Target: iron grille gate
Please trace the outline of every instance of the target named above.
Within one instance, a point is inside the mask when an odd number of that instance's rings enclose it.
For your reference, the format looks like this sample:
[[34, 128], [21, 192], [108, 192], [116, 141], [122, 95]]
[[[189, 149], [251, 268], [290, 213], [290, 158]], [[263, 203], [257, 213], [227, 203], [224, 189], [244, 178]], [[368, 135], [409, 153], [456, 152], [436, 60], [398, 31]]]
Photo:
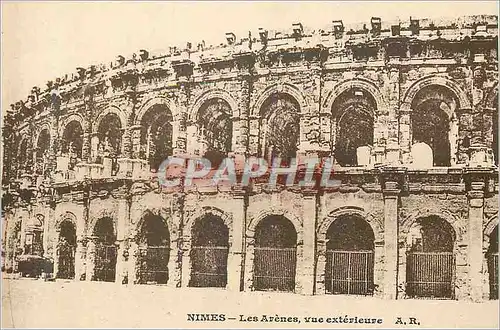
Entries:
[[350, 251], [328, 250], [327, 255], [325, 273], [325, 288], [327, 293], [334, 294], [372, 295], [374, 288], [374, 251]]
[[61, 244], [59, 247], [58, 271], [57, 278], [66, 279], [70, 279], [74, 278], [75, 274], [75, 247], [71, 245], [67, 244]]
[[454, 284], [455, 262], [454, 254], [451, 252], [409, 252], [407, 255], [407, 267], [406, 272], [407, 284], [406, 293], [408, 297], [415, 298], [432, 298], [453, 299], [454, 295]]
[[138, 282], [141, 284], [166, 284], [168, 280], [168, 264], [170, 252], [170, 248], [167, 246], [143, 246], [139, 248]]
[[191, 276], [189, 286], [194, 287], [226, 287], [227, 281], [227, 267], [228, 253], [229, 251], [227, 246], [193, 246], [191, 250]]
[[96, 245], [95, 265], [94, 272], [94, 277], [96, 281], [115, 282], [116, 266], [116, 258], [117, 260], [116, 245]]
[[490, 283], [490, 299], [495, 300], [499, 299], [498, 292], [499, 289], [498, 284], [498, 259], [499, 255], [498, 253], [494, 253], [489, 256], [488, 261], [489, 285]]
[[295, 288], [296, 260], [297, 258], [296, 247], [290, 248], [255, 247], [253, 283], [255, 290], [269, 290], [293, 292]]

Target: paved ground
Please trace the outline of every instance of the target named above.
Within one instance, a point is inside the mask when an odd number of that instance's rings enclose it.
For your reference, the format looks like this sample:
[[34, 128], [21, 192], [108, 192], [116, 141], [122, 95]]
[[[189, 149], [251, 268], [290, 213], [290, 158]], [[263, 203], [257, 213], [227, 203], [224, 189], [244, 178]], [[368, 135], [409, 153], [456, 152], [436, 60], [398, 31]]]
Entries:
[[[125, 286], [112, 283], [58, 281], [54, 282], [26, 279], [2, 279], [2, 327], [31, 328], [113, 327], [184, 328], [234, 328], [238, 327], [281, 328], [289, 327], [300, 328], [332, 328], [363, 327], [362, 324], [331, 323], [340, 322], [340, 318], [382, 318], [382, 324], [371, 324], [365, 327], [390, 328], [405, 327], [396, 323], [398, 315], [410, 327], [410, 317], [416, 317], [420, 325], [411, 327], [427, 328], [436, 327], [498, 328], [498, 300], [478, 304], [450, 301], [412, 300], [386, 301], [370, 297], [361, 299], [347, 296], [305, 296], [282, 293], [229, 293], [224, 290], [206, 289], [175, 289], [158, 286]], [[187, 321], [189, 313], [204, 313], [225, 314], [226, 321], [207, 321], [203, 322]], [[264, 314], [269, 321], [270, 317], [297, 316], [297, 322], [262, 322]], [[305, 317], [323, 317], [323, 323], [307, 323]], [[246, 318], [255, 316], [260, 322], [240, 322], [240, 314]]]

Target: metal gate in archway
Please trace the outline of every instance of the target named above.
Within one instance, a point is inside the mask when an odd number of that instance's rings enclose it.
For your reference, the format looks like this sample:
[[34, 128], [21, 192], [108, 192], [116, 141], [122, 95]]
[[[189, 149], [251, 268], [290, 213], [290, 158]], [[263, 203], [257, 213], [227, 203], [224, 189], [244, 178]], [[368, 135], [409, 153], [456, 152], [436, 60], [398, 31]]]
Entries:
[[279, 291], [294, 292], [295, 288], [296, 267], [297, 257], [297, 233], [292, 222], [282, 215], [270, 215], [260, 221], [255, 230], [255, 240], [253, 282], [253, 289], [261, 291]]
[[490, 295], [490, 299], [494, 300], [498, 300], [499, 299], [499, 295], [498, 278], [499, 278], [498, 273], [499, 269], [498, 268], [498, 259], [499, 255], [497, 251], [496, 253], [492, 253], [488, 258], [488, 267], [489, 279]]
[[75, 274], [75, 246], [66, 243], [60, 245], [58, 251], [59, 256], [58, 257], [58, 271], [57, 278], [66, 279], [70, 279], [74, 278]]
[[348, 251], [328, 250], [326, 256], [325, 287], [327, 293], [334, 294], [372, 295], [374, 290], [374, 251]]
[[455, 258], [453, 252], [407, 252], [407, 270], [406, 268], [407, 281], [406, 293], [409, 298], [427, 298], [450, 299], [454, 299], [454, 288]]
[[227, 246], [193, 246], [191, 250], [191, 255], [192, 269], [191, 273], [190, 286], [197, 287], [225, 287], [227, 283], [227, 263], [229, 250]]
[[253, 284], [256, 290], [269, 290], [293, 292], [295, 288], [295, 280], [297, 255], [297, 251], [296, 247], [285, 248], [263, 247], [255, 247]]
[[170, 252], [170, 248], [167, 246], [140, 246], [139, 250], [138, 281], [141, 284], [166, 284], [168, 280], [168, 265]]
[[116, 269], [117, 251], [116, 246], [114, 245], [96, 244], [95, 256], [94, 277], [96, 281], [114, 282], [115, 280]]
[[192, 245], [190, 253], [191, 271], [189, 283], [189, 287], [226, 287], [227, 283], [227, 269], [229, 250], [229, 229], [220, 216], [211, 213], [207, 213], [196, 221], [192, 229]]

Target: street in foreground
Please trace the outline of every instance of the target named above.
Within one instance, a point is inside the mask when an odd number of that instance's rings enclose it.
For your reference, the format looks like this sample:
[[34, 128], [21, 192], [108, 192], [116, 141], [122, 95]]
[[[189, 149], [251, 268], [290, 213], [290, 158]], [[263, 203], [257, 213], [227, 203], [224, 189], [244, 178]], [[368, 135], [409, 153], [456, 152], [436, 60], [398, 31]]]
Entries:
[[[364, 326], [371, 328], [405, 328], [414, 322], [420, 323], [411, 327], [426, 328], [439, 327], [498, 328], [498, 300], [481, 303], [434, 300], [407, 300], [387, 301], [371, 297], [333, 296], [306, 296], [284, 293], [241, 292], [233, 293], [224, 290], [190, 289], [177, 289], [160, 286], [131, 286], [100, 282], [78, 282], [66, 281], [46, 282], [40, 280], [3, 278], [2, 283], [2, 327], [31, 328], [115, 327], [132, 328], [141, 327], [156, 328], [234, 328], [238, 327], [279, 328], [289, 327], [304, 328], [334, 328], [361, 327], [365, 325], [344, 323], [346, 318], [350, 319], [359, 318], [382, 319], [382, 324], [376, 322]], [[211, 317], [193, 314], [218, 314]], [[397, 322], [400, 316], [400, 322], [407, 322], [406, 326]]]

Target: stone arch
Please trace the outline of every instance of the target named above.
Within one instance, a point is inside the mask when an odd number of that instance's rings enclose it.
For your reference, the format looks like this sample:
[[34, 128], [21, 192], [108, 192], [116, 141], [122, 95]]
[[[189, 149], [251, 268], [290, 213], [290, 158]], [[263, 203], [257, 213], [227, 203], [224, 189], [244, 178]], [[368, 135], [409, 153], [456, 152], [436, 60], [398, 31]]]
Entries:
[[277, 94], [287, 94], [293, 98], [299, 105], [301, 113], [307, 105], [306, 99], [304, 94], [300, 90], [297, 86], [289, 83], [276, 83], [266, 88], [258, 97], [253, 107], [253, 115], [260, 115], [261, 109], [263, 105], [272, 95]]
[[411, 105], [414, 98], [421, 89], [433, 85], [437, 85], [442, 86], [450, 90], [456, 97], [458, 101], [459, 105], [459, 109], [472, 109], [471, 104], [466, 94], [458, 84], [452, 80], [446, 77], [442, 76], [434, 75], [430, 75], [422, 78], [413, 83], [408, 89], [404, 95], [401, 107], [401, 111], [411, 111]]
[[495, 228], [495, 227], [499, 225], [499, 220], [498, 215], [499, 217], [498, 211], [493, 214], [493, 215], [489, 217], [483, 230], [483, 249], [489, 249], [490, 237]]
[[200, 219], [207, 215], [212, 215], [218, 217], [222, 220], [224, 224], [229, 230], [229, 238], [231, 244], [233, 218], [231, 214], [224, 211], [216, 207], [209, 206], [205, 206], [200, 209], [196, 210], [194, 214], [188, 218], [186, 223], [185, 230], [186, 235], [191, 236], [193, 225]]
[[216, 98], [222, 99], [228, 103], [230, 107], [232, 112], [230, 115], [233, 117], [238, 117], [238, 105], [237, 103], [230, 93], [224, 90], [220, 89], [213, 89], [205, 92], [200, 95], [195, 101], [193, 105], [188, 112], [188, 121], [192, 122], [196, 122], [196, 117], [200, 109], [204, 104], [205, 102], [210, 100]]
[[[228, 283], [228, 256], [232, 251], [232, 215], [218, 208], [210, 206], [205, 206], [196, 211], [188, 220], [185, 227], [184, 250], [190, 259], [184, 267], [187, 266], [185, 278], [187, 284], [191, 287], [226, 287]], [[214, 231], [207, 230], [206, 225], [224, 226]], [[211, 246], [217, 246], [217, 250], [210, 250]], [[219, 218], [217, 220], [208, 218], [207, 217]], [[204, 232], [208, 236], [203, 236]], [[218, 251], [218, 255], [213, 253]], [[212, 275], [207, 277], [207, 273]], [[215, 240], [210, 242], [211, 238]], [[206, 240], [209, 236], [210, 240]]]
[[489, 236], [497, 225], [499, 224], [498, 213], [498, 211], [488, 219], [486, 225], [484, 229], [484, 234]]
[[[27, 134], [20, 134], [17, 139], [18, 143], [17, 144], [16, 153], [18, 156], [20, 152], [27, 152], [27, 150], [21, 150], [23, 143], [26, 143], [28, 148], [33, 141], [31, 137]], [[36, 146], [36, 142], [37, 142], [39, 137], [39, 133], [38, 133], [34, 142], [35, 142], [34, 146]]]
[[289, 220], [293, 225], [297, 234], [297, 245], [302, 239], [302, 222], [300, 218], [291, 212], [285, 209], [281, 208], [271, 208], [269, 209], [262, 210], [253, 216], [249, 218], [248, 226], [246, 232], [248, 237], [254, 237], [255, 231], [260, 222], [264, 219], [269, 216], [282, 216]]
[[168, 209], [162, 208], [149, 208], [143, 211], [140, 216], [138, 221], [134, 226], [130, 233], [130, 238], [137, 239], [140, 234], [142, 228], [144, 223], [148, 216], [157, 216], [161, 218], [164, 224], [167, 228], [169, 232], [170, 237], [172, 237], [172, 232], [174, 229], [174, 225], [171, 218], [171, 214]]
[[360, 217], [366, 221], [370, 226], [373, 231], [376, 240], [380, 239], [381, 235], [383, 232], [383, 226], [382, 222], [370, 213], [365, 212], [364, 208], [352, 206], [347, 206], [345, 207], [337, 208], [329, 213], [323, 220], [318, 227], [317, 231], [318, 239], [321, 240], [326, 240], [327, 233], [332, 223], [340, 217], [346, 215], [355, 215]]
[[418, 210], [404, 219], [401, 223], [400, 230], [402, 234], [400, 238], [405, 239], [409, 232], [413, 224], [419, 219], [434, 216], [446, 221], [453, 228], [455, 237], [455, 245], [462, 240], [462, 231], [459, 225], [459, 219], [451, 213], [447, 211]]
[[68, 221], [72, 223], [75, 227], [76, 230], [77, 226], [77, 218], [75, 214], [71, 212], [67, 211], [66, 212], [60, 215], [56, 221], [56, 231], [59, 231], [62, 223], [65, 221]]
[[178, 117], [178, 112], [175, 103], [171, 100], [165, 97], [161, 97], [157, 96], [158, 97], [153, 97], [144, 102], [142, 106], [138, 109], [137, 114], [134, 119], [134, 125], [141, 125], [143, 117], [148, 111], [152, 107], [156, 105], [164, 105], [169, 110], [171, 114], [174, 119]]
[[372, 96], [376, 103], [377, 111], [381, 111], [387, 108], [387, 103], [385, 99], [379, 89], [377, 85], [370, 81], [365, 79], [359, 78], [344, 80], [335, 86], [332, 91], [329, 92], [323, 103], [323, 107], [324, 111], [330, 113], [332, 109], [334, 103], [338, 96], [347, 91], [351, 89], [360, 89], [367, 92]]
[[105, 209], [101, 209], [100, 211], [93, 215], [90, 219], [89, 224], [87, 228], [87, 236], [93, 236], [94, 230], [97, 223], [100, 219], [104, 218], [108, 218], [112, 219], [113, 225], [114, 234], [117, 235], [117, 231], [116, 214], [113, 210]]
[[[248, 226], [246, 232], [246, 246], [247, 252], [245, 258], [245, 274], [244, 278], [246, 290], [267, 290], [271, 289], [281, 291], [295, 292], [300, 291], [302, 286], [300, 274], [301, 274], [300, 268], [303, 262], [303, 239], [302, 222], [300, 218], [284, 208], [278, 207], [271, 207], [258, 212], [249, 218]], [[281, 230], [291, 225], [295, 232], [293, 244], [295, 251], [294, 257], [290, 256], [294, 261], [293, 268], [288, 267], [284, 264], [279, 265], [279, 263], [274, 262], [263, 256], [258, 257], [257, 253], [258, 241], [259, 237], [255, 234], [260, 225], [265, 219], [270, 219], [271, 223], [275, 220], [279, 220]], [[273, 262], [274, 266], [270, 266], [278, 272], [276, 276], [282, 276], [284, 271], [289, 274], [294, 273], [293, 282], [290, 277], [280, 284], [272, 284], [272, 288], [262, 283], [259, 284], [257, 278], [263, 274], [255, 276], [259, 271], [257, 267], [262, 268], [263, 262]], [[291, 248], [292, 239], [285, 243], [286, 248]], [[280, 217], [274, 220], [273, 217]], [[293, 266], [289, 263], [288, 266]]]
[[[34, 150], [34, 151], [38, 152], [38, 150], [37, 150], [39, 145], [40, 139], [42, 135], [46, 131], [48, 135], [49, 139], [49, 144], [50, 142], [50, 141], [53, 137], [51, 136], [51, 132], [50, 128], [48, 124], [42, 124], [40, 128], [37, 131], [35, 137], [33, 146]], [[46, 145], [47, 149], [49, 148], [48, 144], [47, 146]], [[30, 139], [29, 136], [28, 139]]]
[[44, 122], [45, 123], [42, 123], [36, 131], [34, 143], [34, 146], [37, 146], [41, 133], [46, 129], [49, 134], [50, 137], [50, 126], [48, 123]]
[[127, 127], [127, 118], [126, 113], [122, 110], [116, 105], [110, 105], [98, 114], [97, 118], [95, 119], [93, 127], [93, 131], [94, 133], [98, 132], [98, 129], [103, 119], [109, 114], [113, 114], [117, 115], [120, 120], [121, 126], [122, 129], [126, 127]]
[[494, 106], [496, 100], [498, 103], [498, 90], [499, 86], [498, 85], [498, 81], [496, 81], [491, 89], [487, 95], [487, 96], [485, 99], [485, 104], [486, 108], [490, 109], [494, 111], [498, 111], [498, 108]]
[[69, 124], [74, 121], [78, 122], [83, 130], [84, 130], [85, 126], [84, 125], [84, 119], [82, 115], [78, 114], [71, 114], [63, 119], [59, 127], [58, 134], [61, 138], [62, 137], [67, 126]]

